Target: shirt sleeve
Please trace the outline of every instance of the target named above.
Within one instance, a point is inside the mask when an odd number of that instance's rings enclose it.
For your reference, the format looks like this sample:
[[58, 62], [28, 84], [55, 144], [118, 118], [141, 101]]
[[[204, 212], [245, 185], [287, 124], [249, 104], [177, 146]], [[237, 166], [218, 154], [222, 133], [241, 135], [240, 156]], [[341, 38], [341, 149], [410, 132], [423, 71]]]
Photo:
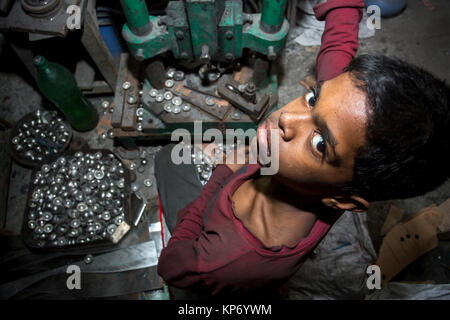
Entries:
[[316, 62], [316, 78], [319, 82], [331, 79], [339, 75], [355, 56], [358, 48], [358, 39], [359, 23], [362, 17], [362, 11], [364, 4], [364, 0], [328, 0], [327, 2], [316, 5], [314, 8], [316, 18], [321, 21], [326, 20], [325, 29], [322, 35], [321, 47]]
[[224, 287], [236, 283], [242, 276], [247, 277], [249, 269], [254, 270], [256, 265], [260, 266], [264, 263], [251, 263], [244, 257], [248, 252], [247, 248], [243, 243], [242, 237], [238, 234], [233, 226], [231, 221], [223, 221], [219, 224], [215, 224], [211, 227], [207, 227], [194, 239], [178, 240], [174, 241], [170, 240], [168, 246], [162, 250], [159, 260], [157, 268], [158, 273], [168, 285], [180, 288], [188, 288], [212, 295], [222, 292]]

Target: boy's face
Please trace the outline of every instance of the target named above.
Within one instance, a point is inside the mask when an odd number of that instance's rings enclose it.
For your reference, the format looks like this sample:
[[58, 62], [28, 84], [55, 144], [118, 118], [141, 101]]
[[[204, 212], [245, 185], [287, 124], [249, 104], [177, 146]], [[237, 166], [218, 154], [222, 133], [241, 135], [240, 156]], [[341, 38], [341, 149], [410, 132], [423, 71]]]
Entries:
[[[354, 162], [357, 150], [365, 143], [366, 124], [367, 118], [364, 93], [355, 87], [347, 72], [333, 79], [322, 83], [320, 93], [315, 96], [310, 92], [296, 99], [270, 115], [267, 120], [258, 127], [258, 145], [270, 143], [270, 135], [277, 135], [279, 143], [279, 169], [276, 178], [295, 189], [300, 194], [312, 196], [332, 196], [336, 185], [349, 182], [353, 179]], [[261, 129], [267, 129], [267, 135]]]

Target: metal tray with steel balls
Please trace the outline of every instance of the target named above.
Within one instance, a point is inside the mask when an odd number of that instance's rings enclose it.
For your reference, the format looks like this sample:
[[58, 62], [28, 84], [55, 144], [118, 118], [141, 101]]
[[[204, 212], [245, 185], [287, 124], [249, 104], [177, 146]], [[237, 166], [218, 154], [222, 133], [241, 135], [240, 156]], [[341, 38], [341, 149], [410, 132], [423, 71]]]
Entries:
[[129, 198], [130, 192], [129, 188], [130, 182], [129, 171], [110, 150], [95, 150], [70, 151], [33, 170], [22, 231], [22, 237], [28, 246], [35, 249], [68, 250], [72, 248], [94, 248], [112, 245], [110, 237], [124, 220], [128, 225], [130, 220]]
[[72, 138], [72, 131], [70, 125], [61, 118], [56, 111], [46, 111], [38, 110], [28, 114], [21, 118], [12, 130], [10, 138], [10, 148], [12, 157], [21, 164], [28, 167], [36, 167], [46, 162], [50, 159], [66, 150]]

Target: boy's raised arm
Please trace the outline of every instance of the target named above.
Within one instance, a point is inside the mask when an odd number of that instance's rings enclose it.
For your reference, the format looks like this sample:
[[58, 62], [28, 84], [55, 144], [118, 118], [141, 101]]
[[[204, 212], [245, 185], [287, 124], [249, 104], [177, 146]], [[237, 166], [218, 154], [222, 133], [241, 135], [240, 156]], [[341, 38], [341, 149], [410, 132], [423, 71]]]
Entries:
[[343, 70], [355, 56], [358, 48], [358, 39], [359, 23], [362, 17], [362, 11], [364, 7], [364, 0], [328, 0], [327, 2], [319, 4], [314, 7], [315, 16], [320, 21], [326, 21], [325, 29], [322, 36], [322, 42], [316, 63], [316, 77], [317, 81], [323, 81], [331, 79], [339, 75]]

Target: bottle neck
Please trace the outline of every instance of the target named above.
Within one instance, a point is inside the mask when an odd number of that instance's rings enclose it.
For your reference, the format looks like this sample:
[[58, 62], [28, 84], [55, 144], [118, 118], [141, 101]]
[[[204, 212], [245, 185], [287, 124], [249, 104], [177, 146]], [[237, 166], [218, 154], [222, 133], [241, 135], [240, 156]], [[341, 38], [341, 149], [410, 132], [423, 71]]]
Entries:
[[44, 62], [46, 63], [41, 66], [37, 67], [37, 70], [40, 71], [45, 70], [49, 67], [49, 63], [48, 62]]
[[47, 69], [49, 67], [49, 63], [45, 58], [41, 56], [38, 56], [34, 58], [33, 63], [34, 65], [37, 69], [39, 71]]

